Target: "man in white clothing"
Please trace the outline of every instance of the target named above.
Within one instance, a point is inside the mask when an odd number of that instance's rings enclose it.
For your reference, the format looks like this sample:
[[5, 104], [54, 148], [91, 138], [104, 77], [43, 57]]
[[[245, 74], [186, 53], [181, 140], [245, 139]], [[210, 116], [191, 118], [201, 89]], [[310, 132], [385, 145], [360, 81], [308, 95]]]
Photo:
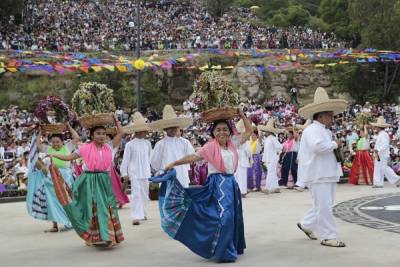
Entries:
[[139, 112], [136, 112], [133, 117], [134, 123], [123, 128], [125, 133], [134, 133], [134, 138], [125, 145], [124, 153], [122, 163], [120, 169], [121, 176], [125, 179], [129, 178], [131, 182], [131, 193], [132, 197], [131, 204], [131, 217], [133, 225], [139, 225], [140, 221], [147, 220], [147, 207], [149, 191], [149, 182], [148, 180], [151, 176], [150, 160], [152, 151], [151, 144], [148, 140], [145, 139], [150, 128], [143, 117]]
[[330, 99], [324, 89], [320, 87], [315, 91], [314, 103], [307, 105], [299, 110], [299, 114], [304, 117], [313, 119], [313, 123], [304, 130], [302, 135], [298, 157], [299, 164], [298, 171], [299, 180], [303, 182], [310, 190], [313, 202], [313, 206], [301, 221], [297, 225], [311, 240], [317, 240], [315, 233], [319, 233], [321, 240], [321, 245], [333, 247], [345, 247], [344, 243], [337, 240], [337, 233], [335, 221], [332, 209], [335, 195], [336, 185], [343, 173], [335, 153], [338, 148], [339, 142], [332, 139], [332, 133], [329, 129], [333, 123], [335, 115], [345, 110], [347, 102], [339, 99]]
[[383, 188], [384, 178], [385, 176], [391, 184], [395, 184], [398, 188], [400, 185], [400, 177], [394, 172], [392, 168], [388, 166], [388, 161], [390, 157], [390, 139], [388, 134], [384, 129], [390, 127], [390, 125], [386, 123], [383, 117], [379, 117], [376, 123], [370, 123], [375, 129], [378, 133], [377, 139], [374, 147], [375, 151], [374, 171], [373, 178], [374, 188]]
[[[171, 105], [166, 105], [163, 110], [163, 119], [154, 122], [150, 125], [154, 130], [165, 131], [166, 135], [163, 139], [157, 142], [154, 148], [151, 159], [151, 167], [156, 171], [162, 170], [169, 164], [185, 156], [196, 153], [190, 141], [182, 137], [177, 137], [179, 129], [187, 127], [193, 123], [192, 119], [183, 117], [178, 117], [173, 109]], [[183, 187], [188, 188], [190, 182], [189, 175], [190, 165], [188, 164], [175, 167], [177, 178]]]
[[277, 169], [279, 160], [279, 156], [282, 150], [282, 144], [278, 140], [275, 134], [276, 134], [282, 131], [274, 127], [274, 120], [270, 119], [266, 125], [260, 125], [257, 129], [266, 133], [266, 137], [264, 139], [264, 149], [263, 153], [262, 160], [266, 165], [267, 168], [266, 187], [264, 191], [266, 193], [280, 193], [279, 186], [279, 182], [278, 184], [279, 179], [277, 173]]

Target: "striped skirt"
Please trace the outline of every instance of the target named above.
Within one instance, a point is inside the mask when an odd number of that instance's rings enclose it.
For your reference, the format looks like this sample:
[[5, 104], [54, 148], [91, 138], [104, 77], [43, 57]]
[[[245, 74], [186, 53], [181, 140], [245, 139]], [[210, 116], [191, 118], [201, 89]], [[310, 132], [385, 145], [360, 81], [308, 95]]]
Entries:
[[85, 240], [87, 244], [103, 244], [105, 243], [114, 245], [123, 241], [124, 239], [118, 215], [116, 201], [113, 192], [109, 174], [105, 172], [85, 172], [80, 175], [74, 184], [71, 191], [64, 187], [63, 177], [59, 173], [57, 168], [51, 167], [51, 173], [57, 197], [59, 200], [71, 222], [74, 229], [81, 238]]

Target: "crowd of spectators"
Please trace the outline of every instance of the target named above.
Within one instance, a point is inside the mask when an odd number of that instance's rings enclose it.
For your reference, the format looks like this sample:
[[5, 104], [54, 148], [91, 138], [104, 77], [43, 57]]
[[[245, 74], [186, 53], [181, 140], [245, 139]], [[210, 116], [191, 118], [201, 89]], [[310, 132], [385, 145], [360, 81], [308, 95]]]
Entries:
[[[346, 43], [342, 42], [332, 33], [323, 32], [307, 27], [298, 27], [294, 26], [286, 28], [270, 27], [258, 27], [251, 23], [257, 19], [251, 10], [244, 8], [232, 8], [220, 17], [212, 17], [203, 6], [201, 0], [188, 1], [159, 0], [142, 2], [141, 23], [142, 34], [141, 39], [141, 49], [148, 50], [209, 48], [231, 49], [254, 48], [308, 48], [312, 49], [344, 47]], [[22, 24], [17, 24], [16, 19], [12, 16], [0, 18], [0, 49], [72, 51], [131, 50], [135, 49], [137, 35], [136, 14], [136, 2], [129, 0], [26, 0]]]
[[[0, 110], [0, 189], [25, 191], [26, 187], [28, 170], [28, 160], [30, 143], [37, 120], [32, 113], [20, 109], [16, 106], [12, 106], [7, 109]], [[351, 167], [352, 159], [355, 153], [355, 143], [360, 135], [360, 129], [356, 122], [356, 115], [362, 112], [371, 114], [375, 118], [383, 115], [386, 121], [392, 125], [387, 130], [391, 139], [391, 167], [400, 174], [400, 105], [390, 104], [372, 105], [367, 103], [363, 105], [355, 104], [349, 106], [346, 111], [337, 117], [332, 129], [337, 139], [342, 141], [341, 149], [344, 155], [343, 167], [345, 171]], [[304, 120], [297, 114], [297, 105], [290, 103], [282, 97], [272, 97], [261, 104], [251, 100], [239, 104], [255, 125], [264, 124], [272, 117], [275, 121], [278, 128], [289, 128], [299, 124], [303, 124]], [[194, 118], [194, 124], [182, 132], [182, 136], [186, 138], [197, 148], [206, 143], [209, 138], [208, 126], [199, 120], [200, 113], [196, 105], [188, 99], [180, 109], [180, 115]], [[118, 107], [116, 113], [123, 125], [130, 123], [132, 115]], [[158, 120], [162, 117], [160, 111], [148, 110], [143, 112], [148, 121]], [[163, 137], [162, 133], [153, 132], [148, 135], [153, 146]], [[370, 148], [372, 153], [377, 135], [371, 127], [369, 135]], [[130, 137], [126, 135], [121, 145], [120, 153], [115, 162], [120, 161], [123, 154], [124, 145], [129, 141]], [[283, 143], [287, 137], [283, 133], [278, 136], [279, 141]], [[85, 136], [84, 130], [73, 124], [76, 129], [80, 131], [81, 136]], [[47, 143], [46, 138], [42, 142]]]

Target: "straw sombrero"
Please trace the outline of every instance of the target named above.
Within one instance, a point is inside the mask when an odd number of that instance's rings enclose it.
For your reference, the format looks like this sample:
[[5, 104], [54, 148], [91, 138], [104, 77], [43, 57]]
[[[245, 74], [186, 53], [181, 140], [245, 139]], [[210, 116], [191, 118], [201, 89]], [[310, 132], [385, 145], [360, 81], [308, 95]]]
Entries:
[[135, 112], [133, 116], [133, 124], [128, 125], [123, 127], [123, 132], [129, 134], [136, 133], [134, 132], [150, 131], [150, 127], [149, 123], [147, 123], [145, 118], [144, 118], [140, 112]]
[[312, 124], [312, 122], [309, 118], [303, 125], [297, 124], [296, 123], [296, 128], [303, 130], [307, 128], [308, 126]]
[[267, 123], [266, 125], [259, 125], [258, 127], [259, 131], [269, 132], [277, 134], [283, 132], [283, 130], [279, 129], [274, 127], [274, 120], [272, 119], [270, 119]]
[[313, 115], [317, 113], [329, 111], [333, 111], [335, 116], [345, 110], [347, 106], [347, 101], [340, 99], [330, 99], [325, 89], [319, 86], [315, 92], [314, 99], [313, 103], [307, 105], [299, 109], [299, 115], [306, 118], [312, 119]]
[[370, 125], [374, 126], [372, 127], [387, 128], [391, 126], [391, 125], [387, 123], [386, 122], [383, 116], [382, 116], [378, 117], [378, 118], [376, 123], [370, 123]]
[[[238, 132], [241, 133], [241, 134], [246, 132], [246, 130], [244, 124], [243, 119], [240, 119], [238, 123], [235, 126]], [[257, 129], [256, 125], [253, 123], [252, 124], [252, 128], [255, 129], [253, 128]]]
[[157, 131], [161, 131], [167, 128], [175, 127], [184, 128], [190, 126], [193, 122], [192, 118], [180, 117], [179, 118], [171, 105], [166, 105], [163, 110], [163, 119], [154, 122], [150, 124], [150, 128], [151, 128]]

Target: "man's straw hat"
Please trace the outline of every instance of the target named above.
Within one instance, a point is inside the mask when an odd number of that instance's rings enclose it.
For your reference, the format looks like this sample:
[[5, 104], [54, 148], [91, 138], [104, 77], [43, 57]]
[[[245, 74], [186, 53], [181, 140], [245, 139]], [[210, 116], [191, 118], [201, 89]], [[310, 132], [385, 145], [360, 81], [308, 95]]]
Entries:
[[383, 116], [382, 116], [378, 117], [378, 118], [376, 123], [370, 123], [373, 127], [386, 128], [390, 127], [391, 125], [387, 123], [386, 122]]
[[281, 129], [275, 128], [274, 125], [274, 121], [273, 119], [269, 119], [269, 120], [266, 125], [259, 125], [258, 127], [259, 131], [269, 132], [277, 134], [283, 132], [283, 130]]
[[310, 125], [311, 125], [312, 122], [311, 119], [308, 119], [303, 125], [297, 124], [296, 123], [296, 128], [303, 130], [304, 130]]
[[317, 113], [324, 112], [332, 111], [336, 115], [342, 112], [346, 109], [347, 105], [347, 101], [340, 99], [330, 99], [325, 89], [319, 86], [315, 92], [314, 99], [313, 103], [307, 105], [299, 109], [299, 115], [306, 118], [312, 119], [313, 115]]
[[[237, 122], [235, 126], [238, 132], [241, 133], [241, 134], [246, 132], [246, 130], [244, 124], [243, 119], [241, 119]], [[252, 124], [252, 128], [257, 128], [255, 124], [253, 122]]]
[[176, 113], [171, 105], [166, 105], [163, 110], [163, 118], [150, 124], [150, 126], [153, 130], [160, 131], [165, 130], [163, 129], [174, 127], [185, 128], [189, 126], [194, 122], [191, 118], [181, 117], [177, 117]]
[[123, 132], [129, 134], [136, 133], [134, 132], [150, 131], [150, 124], [146, 122], [146, 120], [142, 115], [140, 112], [135, 112], [133, 116], [133, 124], [128, 125], [123, 127]]

